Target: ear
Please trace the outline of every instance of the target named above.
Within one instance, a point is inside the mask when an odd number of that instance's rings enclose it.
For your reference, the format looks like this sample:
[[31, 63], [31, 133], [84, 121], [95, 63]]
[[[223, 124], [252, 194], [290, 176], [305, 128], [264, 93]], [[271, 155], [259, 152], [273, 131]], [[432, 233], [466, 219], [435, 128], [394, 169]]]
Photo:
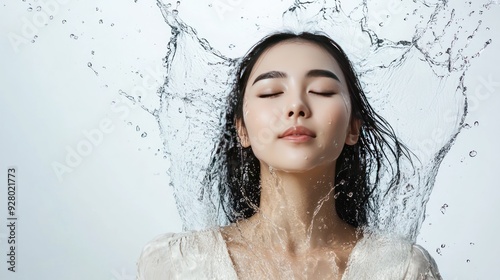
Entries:
[[361, 125], [361, 120], [359, 119], [353, 118], [350, 123], [347, 133], [346, 137], [345, 142], [347, 145], [352, 145], [356, 144], [359, 138], [360, 131]]
[[236, 122], [236, 127], [238, 135], [238, 139], [240, 143], [243, 148], [247, 148], [250, 147], [250, 143], [247, 131], [245, 126], [243, 123], [242, 119], [237, 119]]

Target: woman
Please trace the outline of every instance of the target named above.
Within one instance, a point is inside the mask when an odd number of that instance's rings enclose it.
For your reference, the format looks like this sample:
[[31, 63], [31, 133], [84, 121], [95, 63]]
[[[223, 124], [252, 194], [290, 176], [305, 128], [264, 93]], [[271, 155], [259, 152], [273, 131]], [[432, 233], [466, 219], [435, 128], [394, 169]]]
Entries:
[[[308, 33], [279, 33], [268, 36], [255, 45], [243, 59], [237, 73], [225, 120], [225, 126], [206, 177], [206, 186], [215, 185], [220, 192], [221, 206], [230, 223], [224, 227], [195, 232], [162, 235], [146, 246], [138, 263], [139, 279], [440, 279], [435, 262], [424, 249], [401, 238], [372, 233], [365, 228], [370, 207], [369, 197], [378, 185], [383, 172], [391, 172], [391, 186], [397, 187], [399, 180], [400, 158], [410, 159], [409, 151], [398, 140], [388, 123], [370, 108], [348, 58], [339, 46], [327, 36]], [[391, 168], [383, 167], [384, 160], [392, 163]]]

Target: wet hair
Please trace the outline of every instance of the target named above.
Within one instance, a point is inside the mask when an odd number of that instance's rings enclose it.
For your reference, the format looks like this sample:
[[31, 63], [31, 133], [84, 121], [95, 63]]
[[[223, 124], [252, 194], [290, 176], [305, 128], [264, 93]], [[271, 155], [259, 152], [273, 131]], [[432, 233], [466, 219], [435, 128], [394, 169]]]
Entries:
[[[362, 120], [357, 144], [344, 146], [336, 162], [334, 194], [337, 214], [342, 220], [355, 227], [366, 226], [368, 211], [374, 206], [368, 202], [374, 191], [379, 185], [384, 172], [390, 172], [389, 185], [389, 189], [397, 185], [401, 178], [400, 165], [401, 157], [407, 157], [411, 162], [409, 150], [396, 136], [392, 128], [386, 120], [375, 112], [368, 102], [353, 67], [346, 54], [337, 43], [324, 34], [304, 32], [297, 34], [289, 32], [282, 32], [269, 35], [254, 45], [242, 59], [236, 70], [231, 92], [228, 97], [227, 110], [222, 118], [222, 130], [212, 155], [205, 178], [204, 183], [212, 186], [218, 191], [219, 205], [227, 219], [231, 223], [241, 219], [249, 218], [258, 211], [260, 199], [260, 163], [254, 154], [251, 147], [243, 148], [239, 142], [236, 124], [237, 120], [243, 121], [243, 99], [250, 74], [257, 60], [268, 49], [284, 41], [303, 41], [313, 43], [323, 48], [334, 58], [342, 70], [346, 81], [352, 107], [351, 118]], [[390, 163], [388, 169], [384, 162]]]

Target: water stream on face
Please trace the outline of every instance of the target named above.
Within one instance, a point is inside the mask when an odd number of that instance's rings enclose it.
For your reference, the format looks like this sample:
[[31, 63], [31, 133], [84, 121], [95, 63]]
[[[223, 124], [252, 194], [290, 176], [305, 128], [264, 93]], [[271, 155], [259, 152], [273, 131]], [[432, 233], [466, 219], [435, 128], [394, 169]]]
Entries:
[[[276, 26], [276, 30], [311, 31], [322, 31], [338, 42], [347, 53], [353, 63], [369, 101], [376, 111], [388, 120], [404, 143], [417, 155], [420, 161], [415, 161], [416, 173], [409, 171], [409, 162], [404, 162], [401, 186], [385, 195], [388, 178], [384, 178], [372, 201], [378, 210], [369, 216], [369, 224], [374, 229], [391, 231], [415, 239], [425, 214], [425, 206], [431, 193], [440, 164], [462, 129], [467, 112], [467, 87], [465, 80], [469, 66], [491, 42], [476, 39], [478, 34], [490, 28], [483, 25], [481, 19], [490, 9], [494, 2], [482, 1], [451, 3], [443, 0], [419, 1], [389, 1], [383, 5], [380, 1], [359, 0], [355, 1], [294, 1], [286, 11], [276, 11], [276, 15], [282, 15], [282, 26]], [[210, 42], [198, 36], [195, 29], [181, 19], [183, 13], [160, 1], [158, 5], [172, 33], [166, 56], [166, 79], [160, 90], [161, 104], [154, 114], [160, 127], [166, 156], [172, 164], [168, 172], [185, 230], [205, 228], [225, 223], [218, 206], [219, 200], [217, 192], [201, 184], [221, 126], [221, 119], [225, 110], [225, 100], [230, 91], [230, 83], [239, 60], [226, 57], [211, 46]], [[262, 18], [255, 25], [267, 24], [266, 18]]]

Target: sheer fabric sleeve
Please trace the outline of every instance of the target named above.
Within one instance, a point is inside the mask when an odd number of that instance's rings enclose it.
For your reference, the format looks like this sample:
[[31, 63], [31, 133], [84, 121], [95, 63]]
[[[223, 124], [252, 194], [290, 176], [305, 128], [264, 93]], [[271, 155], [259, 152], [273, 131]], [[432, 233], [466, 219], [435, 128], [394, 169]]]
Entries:
[[171, 246], [175, 244], [176, 234], [170, 233], [159, 236], [150, 242], [144, 247], [137, 263], [137, 280], [173, 279], [174, 268], [171, 257]]
[[156, 280], [177, 279], [181, 280], [190, 279], [209, 279], [232, 280], [237, 279], [235, 271], [225, 246], [225, 242], [221, 235], [219, 230], [217, 228], [200, 231], [196, 231], [162, 235], [147, 244], [144, 248], [137, 264], [137, 280]]
[[438, 270], [437, 265], [435, 261], [425, 249], [419, 245], [413, 245], [411, 258], [408, 269], [406, 273], [405, 280], [443, 280]]

